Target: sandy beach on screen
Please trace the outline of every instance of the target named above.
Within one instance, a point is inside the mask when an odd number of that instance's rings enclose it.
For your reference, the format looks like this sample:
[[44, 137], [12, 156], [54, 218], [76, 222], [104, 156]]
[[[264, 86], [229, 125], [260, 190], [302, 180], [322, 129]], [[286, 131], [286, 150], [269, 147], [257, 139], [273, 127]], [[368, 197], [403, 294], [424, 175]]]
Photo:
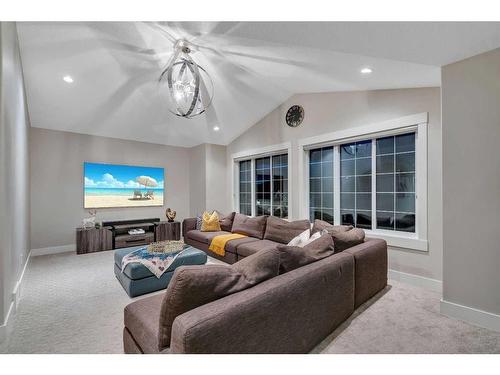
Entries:
[[126, 207], [163, 206], [163, 196], [156, 196], [155, 199], [131, 199], [130, 196], [110, 195], [105, 195], [99, 196], [85, 196], [85, 208], [103, 208], [122, 207]]

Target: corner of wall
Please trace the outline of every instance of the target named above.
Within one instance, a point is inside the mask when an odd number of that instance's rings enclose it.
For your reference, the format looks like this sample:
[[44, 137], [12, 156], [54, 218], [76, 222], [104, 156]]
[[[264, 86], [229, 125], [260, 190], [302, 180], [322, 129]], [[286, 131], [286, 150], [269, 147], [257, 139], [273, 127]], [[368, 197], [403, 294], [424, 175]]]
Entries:
[[0, 223], [0, 289], [0, 335], [5, 334], [6, 328], [14, 313], [20, 297], [23, 276], [29, 257], [29, 221], [30, 216], [29, 197], [29, 163], [28, 140], [29, 127], [27, 102], [16, 26], [15, 22], [0, 22], [0, 181], [0, 202], [1, 210], [9, 213], [9, 217], [4, 222]]

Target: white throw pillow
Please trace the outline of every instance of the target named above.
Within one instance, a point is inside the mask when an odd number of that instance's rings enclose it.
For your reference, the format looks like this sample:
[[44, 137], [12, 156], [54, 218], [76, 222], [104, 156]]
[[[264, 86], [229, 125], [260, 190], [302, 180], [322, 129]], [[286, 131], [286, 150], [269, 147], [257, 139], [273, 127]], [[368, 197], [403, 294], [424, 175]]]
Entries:
[[305, 242], [300, 244], [299, 247], [303, 247], [320, 238], [322, 234], [321, 232], [317, 232], [315, 233], [309, 237], [309, 239]]
[[303, 232], [297, 236], [292, 239], [287, 245], [288, 246], [292, 246], [303, 247], [316, 240], [316, 239], [320, 238], [324, 231], [317, 232], [312, 235], [310, 235], [310, 230], [308, 229]]
[[287, 245], [288, 246], [300, 246], [301, 243], [305, 243], [310, 237], [310, 229], [308, 229], [306, 230], [297, 236], [292, 239]]

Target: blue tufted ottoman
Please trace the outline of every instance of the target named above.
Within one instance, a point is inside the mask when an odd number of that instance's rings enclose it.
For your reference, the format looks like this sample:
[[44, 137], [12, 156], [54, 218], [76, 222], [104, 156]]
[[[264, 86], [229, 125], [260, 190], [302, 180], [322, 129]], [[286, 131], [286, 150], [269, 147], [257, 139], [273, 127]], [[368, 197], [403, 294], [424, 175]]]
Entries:
[[126, 266], [123, 273], [121, 270], [121, 262], [123, 257], [133, 251], [144, 246], [132, 247], [115, 250], [114, 257], [114, 273], [126, 292], [130, 297], [134, 297], [160, 290], [167, 287], [171, 279], [176, 268], [183, 265], [202, 265], [206, 263], [207, 259], [207, 255], [202, 251], [189, 246], [182, 254], [178, 256], [163, 275], [159, 279], [143, 265], [138, 263], [131, 263]]

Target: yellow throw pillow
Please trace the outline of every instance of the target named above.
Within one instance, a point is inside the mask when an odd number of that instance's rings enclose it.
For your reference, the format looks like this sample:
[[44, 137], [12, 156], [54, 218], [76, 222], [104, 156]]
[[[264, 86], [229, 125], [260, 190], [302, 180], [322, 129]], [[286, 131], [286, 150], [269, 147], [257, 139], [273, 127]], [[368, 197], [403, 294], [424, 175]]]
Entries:
[[219, 221], [219, 216], [217, 212], [215, 211], [211, 214], [205, 211], [202, 216], [202, 221], [201, 230], [202, 232], [206, 232], [221, 231], [221, 229]]

